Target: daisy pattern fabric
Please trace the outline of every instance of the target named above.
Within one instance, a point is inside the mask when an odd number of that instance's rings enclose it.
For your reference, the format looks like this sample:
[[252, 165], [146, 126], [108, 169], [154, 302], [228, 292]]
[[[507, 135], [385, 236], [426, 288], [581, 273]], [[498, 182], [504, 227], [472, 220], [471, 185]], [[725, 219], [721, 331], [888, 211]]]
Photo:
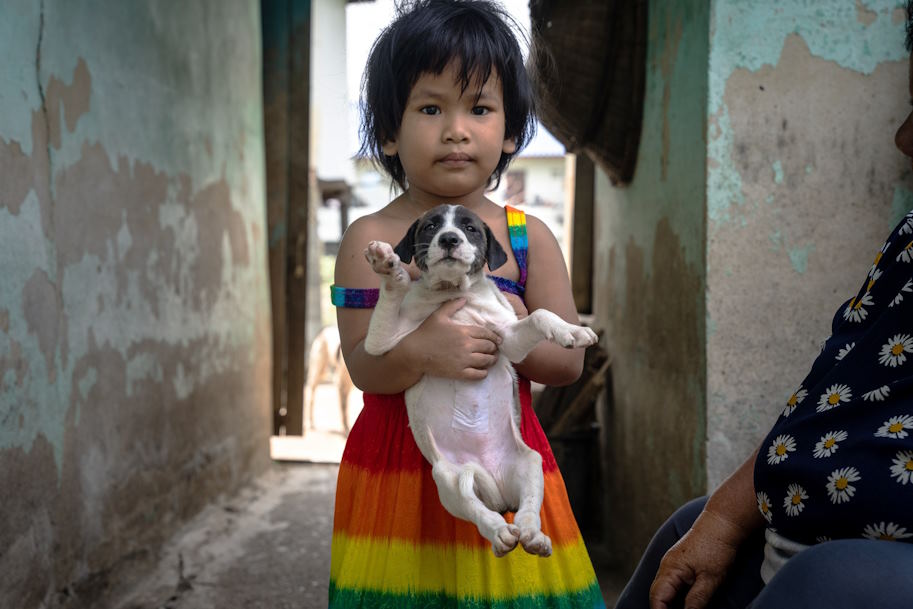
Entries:
[[[338, 474], [331, 554], [329, 605], [331, 609], [443, 608], [456, 609], [605, 609], [592, 564], [571, 509], [565, 486], [545, 435], [533, 411], [529, 381], [521, 378], [519, 394], [521, 405], [521, 434], [525, 442], [543, 457], [545, 492], [541, 513], [542, 531], [552, 539], [553, 553], [548, 559], [531, 556], [518, 547], [503, 558], [495, 558], [488, 543], [472, 523], [454, 518], [441, 505], [429, 463], [422, 457], [409, 428], [404, 396], [364, 394], [364, 406], [349, 435]], [[513, 250], [521, 270], [521, 283], [526, 277], [525, 214], [513, 208], [507, 210]], [[522, 295], [523, 287], [503, 278], [498, 284], [501, 289]]]
[[835, 314], [832, 336], [827, 340], [808, 375], [785, 404], [782, 413], [765, 440], [755, 465], [754, 480], [759, 510], [776, 534], [806, 545], [837, 538], [862, 538], [913, 542], [913, 211], [896, 227], [876, 257], [859, 292]]

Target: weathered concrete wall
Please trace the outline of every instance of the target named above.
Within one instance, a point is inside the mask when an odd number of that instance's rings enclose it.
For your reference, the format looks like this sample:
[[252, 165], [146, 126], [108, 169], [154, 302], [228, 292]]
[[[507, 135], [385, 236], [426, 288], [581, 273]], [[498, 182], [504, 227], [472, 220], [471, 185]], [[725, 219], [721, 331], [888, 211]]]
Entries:
[[909, 162], [893, 147], [893, 134], [908, 111], [907, 54], [903, 46], [904, 11], [897, 0], [843, 1], [822, 5], [801, 0], [779, 2], [774, 12], [765, 1], [715, 0], [712, 13], [708, 112], [707, 257], [707, 466], [709, 487], [714, 487], [752, 452], [808, 371], [821, 343], [829, 336], [833, 315], [857, 290], [890, 229], [913, 204]]
[[255, 0], [131, 3], [10, 0], [0, 4], [0, 204], [0, 488], [3, 492], [0, 526], [0, 606], [91, 606], [93, 594], [110, 583], [120, 565], [144, 558], [157, 541], [219, 493], [230, 492], [268, 463], [270, 328], [266, 265], [259, 11]]
[[686, 2], [650, 2], [647, 79], [642, 136], [634, 182], [625, 188], [613, 188], [604, 174], [597, 170], [594, 275], [595, 326], [606, 328], [605, 343], [612, 356], [613, 406], [604, 419], [606, 468], [608, 478], [606, 522], [614, 555], [630, 567], [657, 526], [679, 503], [702, 492], [705, 486], [704, 283], [704, 149], [707, 78], [708, 3], [697, 0]]

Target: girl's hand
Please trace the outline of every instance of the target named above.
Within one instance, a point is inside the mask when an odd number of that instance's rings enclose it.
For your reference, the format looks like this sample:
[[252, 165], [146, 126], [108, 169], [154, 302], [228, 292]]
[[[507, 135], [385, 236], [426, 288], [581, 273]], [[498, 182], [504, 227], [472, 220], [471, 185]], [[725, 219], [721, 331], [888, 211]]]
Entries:
[[463, 297], [444, 303], [421, 324], [418, 329], [406, 336], [401, 342], [408, 351], [410, 360], [425, 374], [441, 377], [468, 380], [480, 380], [486, 378], [488, 368], [494, 365], [498, 358], [498, 349], [501, 339], [496, 333], [484, 327], [460, 324], [453, 321], [452, 317], [466, 302]]
[[514, 309], [517, 319], [522, 319], [528, 316], [529, 312], [523, 300], [519, 296], [509, 292], [504, 292], [503, 294]]

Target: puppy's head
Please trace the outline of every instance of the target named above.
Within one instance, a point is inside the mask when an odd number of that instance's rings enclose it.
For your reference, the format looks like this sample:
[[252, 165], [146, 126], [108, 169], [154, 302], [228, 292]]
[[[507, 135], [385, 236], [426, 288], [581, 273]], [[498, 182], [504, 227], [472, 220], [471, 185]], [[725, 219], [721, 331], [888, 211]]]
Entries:
[[459, 284], [463, 276], [473, 275], [482, 271], [487, 263], [490, 270], [497, 269], [507, 261], [506, 253], [495, 238], [490, 229], [476, 214], [461, 205], [444, 205], [431, 209], [412, 224], [405, 236], [393, 249], [404, 263], [409, 263], [414, 255], [418, 268], [436, 283], [440, 282], [452, 284]]

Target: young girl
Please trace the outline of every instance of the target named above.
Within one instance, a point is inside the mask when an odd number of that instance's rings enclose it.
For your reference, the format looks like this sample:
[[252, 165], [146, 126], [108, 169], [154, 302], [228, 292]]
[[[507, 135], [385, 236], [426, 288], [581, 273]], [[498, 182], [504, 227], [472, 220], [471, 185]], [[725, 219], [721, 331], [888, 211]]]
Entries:
[[509, 259], [494, 278], [521, 317], [543, 306], [574, 324], [578, 322], [562, 254], [550, 230], [541, 222], [512, 208], [504, 209], [484, 197], [517, 152], [528, 142], [534, 122], [532, 93], [519, 48], [502, 10], [489, 2], [465, 0], [418, 0], [404, 10], [376, 41], [366, 66], [363, 101], [363, 149], [378, 161], [404, 191], [379, 212], [356, 220], [344, 234], [337, 260], [333, 296], [345, 360], [355, 385], [364, 390], [364, 407], [349, 436], [339, 472], [331, 556], [330, 608], [378, 607], [537, 607], [604, 607], [594, 572], [572, 513], [562, 479], [543, 432], [531, 408], [529, 379], [556, 386], [574, 382], [582, 372], [583, 352], [543, 342], [519, 365], [523, 439], [542, 455], [546, 491], [541, 514], [543, 532], [552, 539], [553, 554], [546, 559], [526, 554], [520, 547], [498, 559], [473, 524], [454, 518], [441, 506], [429, 465], [417, 448], [408, 425], [403, 392], [426, 374], [450, 378], [482, 379], [496, 360], [499, 337], [483, 327], [455, 324], [450, 317], [465, 303], [461, 299], [446, 303], [394, 349], [380, 357], [369, 356], [362, 347], [380, 282], [362, 253], [370, 240], [398, 243], [417, 216], [440, 203], [459, 203], [479, 214], [506, 248]]

